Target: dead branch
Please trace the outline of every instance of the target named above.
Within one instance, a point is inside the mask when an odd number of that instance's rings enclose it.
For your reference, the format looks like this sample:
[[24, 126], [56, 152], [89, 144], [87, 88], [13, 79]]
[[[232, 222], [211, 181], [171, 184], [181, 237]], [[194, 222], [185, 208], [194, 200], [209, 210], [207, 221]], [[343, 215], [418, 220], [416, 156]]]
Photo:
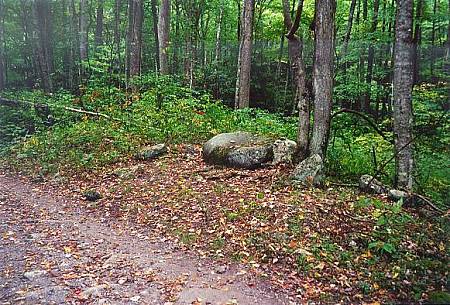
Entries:
[[[46, 106], [50, 106], [72, 112], [84, 114], [92, 116], [102, 117], [107, 119], [110, 120], [121, 121], [120, 119], [111, 117], [111, 116], [102, 113], [84, 110], [81, 109], [64, 106], [58, 105], [51, 105], [45, 104]], [[8, 99], [0, 97], [0, 105], [2, 105], [12, 107], [17, 107], [21, 105], [29, 105], [35, 107], [38, 105], [43, 105], [40, 103], [36, 103], [27, 101], [15, 100]]]

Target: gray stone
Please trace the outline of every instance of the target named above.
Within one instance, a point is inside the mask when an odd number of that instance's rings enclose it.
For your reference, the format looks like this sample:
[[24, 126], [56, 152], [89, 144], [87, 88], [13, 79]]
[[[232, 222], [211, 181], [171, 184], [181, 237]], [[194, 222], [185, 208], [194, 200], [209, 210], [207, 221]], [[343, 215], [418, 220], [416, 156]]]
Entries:
[[359, 187], [361, 191], [368, 192], [378, 194], [386, 194], [388, 191], [388, 187], [370, 175], [364, 175], [360, 177], [359, 183]]
[[296, 184], [307, 186], [320, 185], [322, 180], [322, 173], [324, 165], [323, 166], [323, 161], [320, 155], [315, 154], [307, 158], [297, 165], [292, 174], [291, 179], [295, 185]]
[[98, 191], [94, 190], [88, 190], [83, 193], [83, 194], [86, 200], [91, 201], [91, 202], [96, 201], [102, 198], [102, 196]]
[[164, 144], [156, 144], [158, 145], [148, 146], [143, 148], [136, 154], [136, 158], [140, 160], [144, 160], [145, 161], [154, 159], [166, 153], [167, 153], [168, 149], [166, 145]]
[[239, 168], [255, 168], [260, 166], [273, 160], [273, 149], [270, 139], [244, 132], [236, 132], [234, 133], [228, 133], [220, 134], [212, 138], [203, 145], [203, 157], [206, 162], [211, 164], [222, 165]]
[[282, 139], [275, 141], [273, 145], [273, 164], [278, 164], [282, 163], [291, 164], [297, 148], [297, 143], [294, 141], [287, 139], [280, 140]]
[[32, 280], [42, 277], [47, 274], [47, 271], [43, 270], [32, 270], [34, 271], [29, 271], [24, 273], [23, 276], [27, 279], [31, 281]]
[[107, 285], [102, 284], [104, 285], [93, 286], [95, 287], [90, 287], [85, 289], [81, 292], [81, 296], [84, 298], [97, 297], [101, 297], [103, 293], [103, 292], [107, 286]]
[[388, 195], [389, 199], [396, 201], [403, 200], [405, 200], [409, 198], [409, 194], [407, 192], [399, 190], [394, 189], [390, 189]]

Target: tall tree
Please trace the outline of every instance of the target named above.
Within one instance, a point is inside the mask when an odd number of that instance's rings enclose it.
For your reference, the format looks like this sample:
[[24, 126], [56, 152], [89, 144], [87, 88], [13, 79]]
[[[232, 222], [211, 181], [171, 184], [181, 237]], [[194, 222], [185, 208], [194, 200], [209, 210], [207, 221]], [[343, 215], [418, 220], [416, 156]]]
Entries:
[[417, 84], [420, 80], [420, 49], [419, 49], [421, 41], [422, 32], [421, 25], [422, 13], [423, 9], [422, 6], [423, 0], [417, 0], [416, 8], [416, 12], [414, 20], [415, 27], [414, 25], [413, 44], [414, 44], [413, 53], [413, 61], [414, 65], [413, 74], [414, 84]]
[[160, 69], [160, 56], [159, 45], [158, 24], [158, 5], [157, 0], [151, 0], [152, 19], [153, 31], [155, 41], [156, 67], [157, 71], [161, 70]]
[[87, 5], [86, 0], [80, 0], [79, 15], [79, 23], [80, 47], [79, 45], [80, 51], [80, 60], [85, 62], [88, 58], [88, 29], [87, 31], [88, 23], [88, 16]]
[[42, 82], [43, 88], [45, 91], [49, 92], [53, 91], [52, 72], [53, 74], [53, 53], [51, 35], [52, 35], [50, 2], [45, 0], [35, 0], [34, 7], [36, 22], [38, 36], [37, 47], [37, 51], [39, 66], [39, 70]]
[[329, 136], [332, 105], [333, 80], [334, 76], [334, 41], [335, 37], [334, 30], [334, 25], [336, 6], [335, 0], [316, 0], [315, 5], [315, 27], [314, 32], [315, 36], [314, 49], [313, 84], [314, 96], [314, 120], [312, 136], [310, 144], [310, 154], [318, 154], [323, 158], [325, 157]]
[[98, 0], [97, 10], [96, 21], [95, 41], [95, 46], [96, 48], [102, 45], [103, 43], [103, 31], [104, 23], [103, 25], [104, 13], [104, 0]]
[[[367, 69], [366, 80], [367, 90], [364, 98], [362, 110], [367, 113], [371, 112], [370, 104], [371, 100], [371, 91], [373, 75], [374, 58], [375, 54], [375, 49], [373, 43], [375, 40], [372, 36], [371, 38], [372, 42], [369, 43], [368, 54]], [[379, 5], [379, 0], [374, 0], [372, 20], [371, 24], [370, 31], [371, 36], [375, 34], [377, 27], [378, 23]]]
[[288, 40], [288, 50], [294, 82], [294, 88], [295, 92], [294, 97], [294, 102], [297, 106], [299, 111], [299, 118], [297, 138], [298, 149], [297, 156], [300, 161], [307, 157], [309, 141], [310, 121], [310, 108], [309, 101], [306, 90], [306, 75], [305, 66], [303, 62], [302, 55], [303, 43], [301, 37], [295, 34], [299, 28], [303, 9], [303, 0], [299, 0], [294, 22], [291, 21], [290, 5], [289, 0], [283, 0], [283, 13], [285, 26], [288, 30], [286, 37]]
[[243, 6], [241, 18], [241, 26], [240, 41], [238, 61], [238, 66], [235, 99], [235, 107], [240, 109], [249, 107], [250, 93], [251, 58], [252, 56], [252, 37], [253, 29], [252, 31], [255, 4], [255, 0], [243, 0]]
[[344, 39], [344, 54], [346, 53], [347, 49], [351, 34], [353, 24], [353, 20], [355, 11], [356, 4], [356, 0], [351, 0], [351, 2], [348, 20], [347, 22], [347, 26], [346, 33]]
[[413, 170], [414, 166], [413, 151], [413, 142], [412, 129], [413, 125], [412, 102], [413, 74], [412, 49], [413, 49], [412, 39], [413, 21], [413, 0], [397, 0], [397, 6], [395, 32], [394, 63], [393, 98], [393, 115], [394, 121], [393, 125], [395, 146], [396, 166], [396, 182], [399, 187], [407, 190], [411, 190], [413, 186]]
[[4, 40], [4, 4], [3, 0], [0, 0], [0, 91], [5, 89], [6, 78], [5, 69], [5, 61]]
[[131, 23], [130, 27], [131, 31], [129, 39], [130, 43], [129, 50], [130, 48], [130, 57], [129, 62], [130, 66], [129, 69], [129, 73], [131, 77], [135, 76], [140, 75], [141, 70], [142, 50], [142, 38], [143, 12], [143, 4], [142, 0], [133, 0], [129, 3], [132, 5], [132, 9], [129, 11], [133, 14], [130, 18]]
[[160, 69], [160, 73], [164, 75], [169, 74], [169, 56], [168, 51], [169, 47], [170, 27], [170, 0], [162, 0], [159, 12], [158, 29], [159, 52], [160, 64], [159, 63]]

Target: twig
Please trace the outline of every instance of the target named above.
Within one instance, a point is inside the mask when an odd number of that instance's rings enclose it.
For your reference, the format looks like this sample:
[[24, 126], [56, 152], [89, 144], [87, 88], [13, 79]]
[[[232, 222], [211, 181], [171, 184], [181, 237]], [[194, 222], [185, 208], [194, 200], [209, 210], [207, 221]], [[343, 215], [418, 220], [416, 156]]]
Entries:
[[445, 211], [437, 207], [431, 201], [431, 200], [422, 195], [416, 193], [412, 193], [410, 194], [414, 197], [416, 197], [423, 201], [434, 210], [440, 213], [445, 214]]

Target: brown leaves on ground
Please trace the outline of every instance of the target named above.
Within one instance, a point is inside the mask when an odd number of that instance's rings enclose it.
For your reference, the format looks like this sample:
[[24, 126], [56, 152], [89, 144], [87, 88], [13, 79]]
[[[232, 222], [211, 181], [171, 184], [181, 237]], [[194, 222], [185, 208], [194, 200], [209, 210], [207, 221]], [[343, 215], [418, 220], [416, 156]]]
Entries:
[[[249, 264], [255, 273], [271, 279], [273, 283], [297, 296], [300, 301], [311, 300], [360, 302], [364, 300], [380, 300], [412, 301], [426, 296], [427, 292], [445, 287], [448, 272], [439, 268], [448, 262], [446, 239], [432, 232], [433, 223], [428, 229], [424, 222], [412, 222], [400, 243], [409, 251], [398, 259], [386, 253], [376, 253], [367, 245], [374, 240], [379, 210], [371, 206], [359, 209], [354, 206], [362, 196], [349, 189], [339, 188], [297, 190], [286, 182], [290, 169], [282, 166], [265, 168], [252, 171], [211, 167], [202, 161], [200, 148], [196, 146], [196, 154], [184, 154], [184, 145], [173, 147], [171, 154], [152, 162], [139, 164], [134, 161], [118, 164], [101, 172], [72, 176], [69, 184], [73, 196], [80, 196], [84, 190], [96, 188], [104, 197], [95, 204], [85, 204], [92, 208], [97, 208], [105, 211], [105, 216], [118, 217], [140, 223], [151, 229], [153, 239], [169, 239], [179, 242], [181, 246], [195, 251], [202, 256], [228, 258]], [[430, 265], [414, 271], [412, 261], [423, 259]], [[420, 236], [419, 241], [413, 239]]]

